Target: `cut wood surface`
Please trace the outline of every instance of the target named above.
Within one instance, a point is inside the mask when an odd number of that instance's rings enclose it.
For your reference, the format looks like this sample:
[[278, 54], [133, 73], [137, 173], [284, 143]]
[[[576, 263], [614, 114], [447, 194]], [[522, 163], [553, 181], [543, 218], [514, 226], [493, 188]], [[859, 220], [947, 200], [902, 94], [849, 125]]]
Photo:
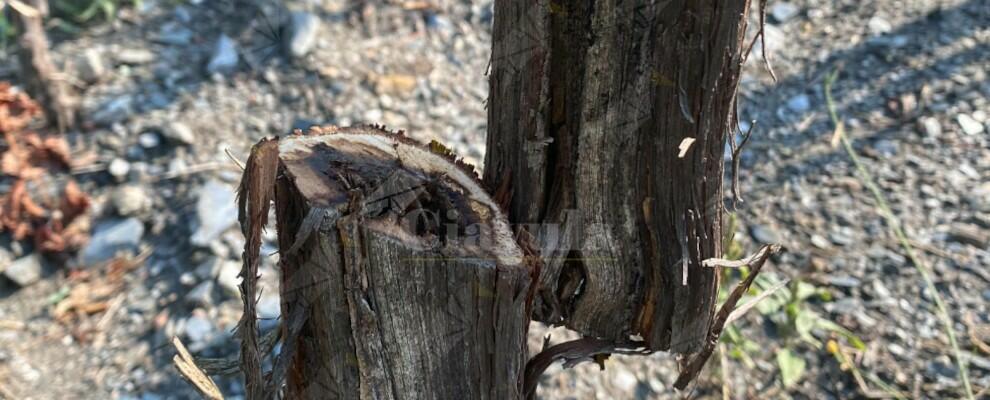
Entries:
[[734, 130], [734, 110], [749, 1], [676, 0], [663, 2], [495, 2], [487, 148], [483, 180], [489, 189], [511, 187], [509, 218], [513, 224], [534, 224], [544, 263], [534, 317], [552, 324], [563, 324], [585, 335], [621, 342], [641, 336], [651, 349], [690, 353], [700, 350], [710, 330], [718, 288], [717, 269], [703, 267], [702, 260], [721, 256], [723, 201], [723, 155], [727, 132]]
[[287, 398], [361, 398], [365, 399], [440, 398], [504, 399], [521, 397], [526, 352], [525, 345], [534, 261], [519, 247], [500, 209], [481, 188], [472, 170], [453, 159], [441, 145], [426, 146], [374, 127], [350, 128], [330, 127], [280, 139], [278, 146], [278, 175], [274, 190], [282, 274], [283, 346], [269, 382], [270, 390], [280, 390], [283, 375]]

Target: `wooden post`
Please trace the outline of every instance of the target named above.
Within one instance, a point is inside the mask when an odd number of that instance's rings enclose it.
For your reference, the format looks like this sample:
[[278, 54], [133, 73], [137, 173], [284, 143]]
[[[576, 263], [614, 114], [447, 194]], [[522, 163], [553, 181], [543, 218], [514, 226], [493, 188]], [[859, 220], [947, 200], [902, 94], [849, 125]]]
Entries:
[[[251, 186], [266, 180], [259, 177], [277, 169], [273, 189], [280, 251], [283, 345], [272, 372], [264, 379], [259, 363], [247, 362], [241, 366], [257, 365], [246, 372], [249, 397], [266, 397], [277, 390], [294, 399], [352, 398], [371, 399], [419, 399], [424, 398], [503, 399], [521, 398], [526, 354], [526, 337], [536, 257], [527, 257], [516, 241], [500, 208], [481, 188], [475, 176], [439, 145], [424, 146], [374, 127], [311, 129], [311, 134], [285, 137], [277, 142], [277, 165], [259, 166], [265, 151], [275, 151], [272, 140], [258, 145], [249, 160], [244, 180]], [[256, 215], [250, 202], [260, 201], [267, 210], [263, 187], [242, 187], [242, 216]], [[246, 260], [245, 277], [253, 274], [251, 260]], [[247, 278], [244, 293], [254, 293]], [[252, 318], [240, 328], [255, 326]]]
[[619, 343], [641, 337], [650, 349], [686, 353], [699, 352], [710, 331], [718, 289], [717, 269], [702, 267], [702, 260], [721, 256], [723, 155], [727, 134], [734, 129], [734, 111], [749, 0], [595, 1], [561, 2], [496, 0], [490, 81], [489, 124], [484, 180], [489, 189], [511, 188], [510, 221], [515, 224], [537, 224], [544, 263], [534, 318], [567, 326], [586, 335]]
[[63, 134], [74, 122], [75, 111], [69, 93], [69, 89], [66, 81], [57, 76], [58, 72], [49, 55], [49, 45], [42, 21], [49, 11], [47, 0], [28, 0], [12, 5], [15, 24], [20, 33], [19, 46], [20, 75], [26, 86], [26, 91], [41, 104], [48, 122]]

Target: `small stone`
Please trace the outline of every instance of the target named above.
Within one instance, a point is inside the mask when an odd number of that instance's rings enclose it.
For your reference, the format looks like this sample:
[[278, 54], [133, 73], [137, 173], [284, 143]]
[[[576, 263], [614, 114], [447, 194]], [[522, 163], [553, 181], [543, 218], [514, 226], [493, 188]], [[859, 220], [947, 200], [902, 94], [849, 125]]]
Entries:
[[639, 382], [635, 375], [628, 371], [624, 369], [618, 369], [615, 374], [614, 383], [616, 387], [625, 392], [630, 393], [635, 389]]
[[185, 295], [185, 301], [192, 306], [198, 306], [207, 307], [211, 306], [215, 303], [214, 292], [214, 285], [213, 281], [208, 280], [202, 282]]
[[874, 16], [869, 20], [867, 24], [869, 32], [873, 35], [880, 35], [889, 33], [893, 28], [890, 22], [885, 19], [878, 16]]
[[831, 247], [831, 243], [823, 236], [817, 234], [813, 234], [810, 239], [811, 244], [816, 247], [822, 249], [827, 249]]
[[830, 276], [826, 279], [828, 283], [833, 286], [848, 288], [853, 288], [858, 287], [862, 284], [861, 280], [851, 276], [846, 275], [844, 276]]
[[990, 246], [990, 232], [980, 229], [977, 225], [959, 223], [958, 224], [954, 224], [950, 227], [947, 238], [952, 241], [963, 244], [967, 244], [979, 248], [984, 249]]
[[319, 36], [321, 18], [313, 14], [299, 11], [301, 12], [293, 12], [291, 16], [291, 25], [292, 29], [289, 38], [288, 48], [291, 56], [296, 57], [301, 57], [307, 54], [316, 43]]
[[237, 66], [239, 59], [236, 44], [233, 39], [225, 35], [221, 35], [215, 44], [213, 54], [207, 66], [207, 70], [212, 73], [218, 73], [230, 72]]
[[878, 299], [889, 299], [893, 297], [889, 289], [885, 286], [881, 280], [873, 280], [872, 282], [873, 290]]
[[195, 315], [186, 319], [185, 330], [186, 337], [192, 342], [204, 343], [210, 340], [215, 335], [215, 328], [210, 320], [204, 317]]
[[240, 263], [228, 260], [221, 263], [216, 278], [218, 283], [227, 294], [233, 297], [239, 296], [240, 291], [239, 286], [242, 280], [239, 276], [242, 267]]
[[956, 121], [960, 126], [965, 134], [970, 135], [976, 135], [982, 133], [984, 130], [984, 126], [969, 115], [965, 114], [958, 114], [956, 117]]
[[835, 244], [841, 246], [846, 246], [851, 244], [855, 241], [851, 233], [851, 229], [847, 227], [841, 227], [838, 229], [834, 230], [829, 233], [829, 239]]
[[116, 58], [119, 63], [136, 65], [139, 64], [145, 64], [151, 62], [155, 59], [155, 54], [149, 50], [145, 49], [124, 49], [116, 52]]
[[888, 157], [896, 155], [898, 150], [898, 143], [894, 141], [884, 139], [876, 142], [873, 147], [881, 156]]
[[198, 197], [196, 209], [199, 225], [190, 239], [192, 244], [201, 247], [207, 247], [225, 231], [237, 222], [237, 211], [235, 194], [233, 188], [215, 179], [211, 179], [205, 183], [197, 191]]
[[986, 182], [964, 193], [966, 202], [975, 209], [982, 212], [990, 212], [990, 182]]
[[9, 265], [4, 272], [4, 275], [19, 286], [24, 287], [32, 284], [40, 280], [43, 270], [42, 261], [39, 255], [32, 254], [16, 260]]
[[990, 289], [989, 289], [982, 291], [982, 295], [985, 300], [986, 301], [990, 302]]
[[794, 4], [789, 2], [777, 2], [771, 7], [770, 12], [771, 16], [777, 23], [783, 23], [789, 20], [795, 16], [800, 12], [800, 8]]
[[941, 136], [942, 131], [941, 126], [939, 122], [936, 118], [932, 117], [924, 117], [919, 120], [919, 124], [922, 132], [926, 137], [935, 138]]
[[192, 39], [194, 33], [179, 22], [173, 21], [163, 24], [155, 40], [161, 43], [172, 45], [188, 45]]
[[131, 168], [130, 163], [125, 160], [121, 158], [114, 158], [107, 167], [107, 171], [118, 181], [122, 181], [126, 180], [128, 174]]
[[780, 243], [780, 237], [774, 229], [768, 226], [762, 225], [753, 225], [750, 229], [750, 233], [755, 241], [761, 244], [769, 244]]
[[124, 95], [116, 97], [102, 104], [99, 109], [92, 113], [89, 118], [95, 123], [101, 125], [112, 125], [125, 120], [134, 112], [133, 97]]
[[192, 286], [196, 284], [199, 280], [197, 279], [196, 274], [187, 271], [181, 274], [179, 278], [180, 283], [185, 286]]
[[147, 192], [142, 186], [134, 185], [128, 185], [117, 188], [111, 193], [111, 200], [113, 207], [120, 216], [133, 216], [148, 211], [152, 205], [152, 201]]
[[103, 62], [103, 58], [99, 52], [94, 49], [87, 49], [79, 56], [76, 62], [77, 76], [84, 82], [89, 83], [93, 83], [97, 81], [105, 75], [107, 71], [106, 65]]
[[405, 96], [412, 92], [415, 88], [417, 84], [417, 80], [415, 76], [403, 74], [387, 74], [378, 77], [375, 81], [375, 89], [378, 94], [386, 94], [400, 96]]
[[138, 142], [143, 148], [147, 149], [151, 149], [159, 146], [161, 141], [159, 135], [153, 132], [145, 132], [140, 134], [138, 138]]
[[791, 110], [795, 112], [802, 113], [807, 111], [810, 109], [811, 105], [810, 97], [806, 94], [802, 94], [793, 97], [787, 101], [786, 106]]
[[128, 251], [136, 249], [139, 244], [144, 232], [144, 226], [142, 222], [134, 217], [121, 220], [106, 221], [97, 225], [89, 242], [81, 252], [81, 263], [87, 267], [111, 259], [120, 251]]
[[182, 122], [175, 121], [167, 124], [161, 128], [162, 135], [169, 140], [180, 144], [189, 145], [195, 143], [196, 137], [192, 129]]
[[364, 121], [367, 123], [376, 123], [381, 122], [383, 116], [383, 112], [378, 109], [370, 109], [365, 112], [364, 117]]

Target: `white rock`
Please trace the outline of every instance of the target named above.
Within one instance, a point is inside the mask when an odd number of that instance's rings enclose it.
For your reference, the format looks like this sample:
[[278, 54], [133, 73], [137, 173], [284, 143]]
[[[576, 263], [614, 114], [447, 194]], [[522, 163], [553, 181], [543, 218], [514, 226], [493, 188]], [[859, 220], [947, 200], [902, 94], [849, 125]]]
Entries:
[[42, 262], [40, 257], [35, 253], [16, 260], [8, 266], [4, 272], [4, 275], [19, 286], [24, 287], [37, 282], [42, 277]]
[[114, 208], [120, 216], [132, 216], [147, 211], [151, 208], [152, 201], [143, 187], [136, 185], [127, 185], [118, 188], [111, 193], [111, 201]]
[[110, 174], [119, 181], [125, 180], [131, 168], [130, 163], [125, 160], [121, 158], [114, 158], [110, 163], [107, 170]]
[[163, 136], [172, 141], [182, 144], [194, 144], [196, 137], [192, 129], [182, 122], [175, 121], [167, 124], [160, 129]]
[[960, 126], [965, 134], [970, 135], [976, 135], [982, 133], [985, 129], [983, 125], [969, 115], [965, 114], [958, 114], [956, 117], [956, 121]]
[[211, 179], [199, 188], [196, 208], [199, 225], [190, 239], [192, 244], [202, 247], [208, 247], [226, 230], [234, 225], [237, 221], [237, 209], [234, 188], [215, 179]]
[[138, 138], [138, 142], [143, 148], [150, 149], [159, 146], [161, 141], [159, 137], [156, 133], [152, 132], [145, 132], [140, 134]]
[[315, 44], [319, 35], [321, 21], [319, 17], [313, 14], [304, 12], [293, 12], [291, 18], [291, 22], [292, 32], [289, 38], [288, 46], [290, 53], [293, 57], [301, 57], [307, 54]]
[[239, 286], [242, 280], [239, 276], [242, 266], [239, 262], [227, 260], [222, 262], [216, 277], [218, 283], [227, 294], [233, 297], [239, 296]]
[[920, 119], [919, 124], [923, 133], [927, 137], [936, 138], [941, 136], [942, 131], [940, 123], [936, 118], [932, 117], [924, 117]]
[[770, 13], [773, 19], [780, 23], [783, 23], [789, 20], [795, 16], [800, 12], [800, 8], [794, 4], [789, 2], [776, 2], [770, 9]]
[[92, 83], [97, 81], [106, 74], [107, 68], [103, 61], [103, 58], [99, 52], [94, 49], [87, 49], [80, 55], [76, 61], [77, 75], [83, 82]]
[[212, 73], [219, 72], [230, 72], [237, 66], [239, 59], [236, 44], [233, 39], [225, 35], [221, 35], [218, 39], [214, 47], [213, 55], [207, 66], [207, 70]]
[[119, 63], [128, 64], [145, 64], [155, 60], [155, 54], [149, 50], [145, 49], [124, 49], [116, 52], [116, 58]]
[[869, 30], [872, 35], [880, 35], [888, 33], [893, 29], [891, 23], [885, 19], [878, 16], [874, 16], [868, 21], [867, 25]]

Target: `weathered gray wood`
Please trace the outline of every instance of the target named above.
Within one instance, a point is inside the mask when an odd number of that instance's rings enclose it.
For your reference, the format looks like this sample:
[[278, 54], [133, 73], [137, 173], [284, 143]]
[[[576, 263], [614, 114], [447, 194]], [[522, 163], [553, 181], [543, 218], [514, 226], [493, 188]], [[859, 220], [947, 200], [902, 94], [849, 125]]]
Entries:
[[512, 192], [509, 214], [512, 223], [539, 224], [544, 261], [535, 318], [551, 323], [560, 323], [587, 335], [621, 341], [640, 334], [652, 349], [685, 353], [698, 352], [708, 333], [717, 295], [717, 270], [702, 267], [702, 260], [721, 255], [723, 149], [727, 133], [731, 130], [749, 0], [676, 0], [660, 2], [606, 1], [553, 2], [546, 0], [527, 2], [496, 0], [490, 80], [489, 123], [484, 182], [493, 191], [509, 179]]
[[398, 136], [373, 128], [328, 129], [322, 134], [281, 138], [279, 153], [279, 178], [274, 189], [280, 249], [295, 249], [281, 253], [283, 314], [288, 321], [302, 314], [301, 328], [296, 335], [288, 327], [283, 352], [291, 349], [285, 392], [288, 398], [421, 399], [425, 398], [502, 399], [520, 398], [525, 360], [532, 266], [515, 241], [500, 210], [467, 172], [443, 155]]

